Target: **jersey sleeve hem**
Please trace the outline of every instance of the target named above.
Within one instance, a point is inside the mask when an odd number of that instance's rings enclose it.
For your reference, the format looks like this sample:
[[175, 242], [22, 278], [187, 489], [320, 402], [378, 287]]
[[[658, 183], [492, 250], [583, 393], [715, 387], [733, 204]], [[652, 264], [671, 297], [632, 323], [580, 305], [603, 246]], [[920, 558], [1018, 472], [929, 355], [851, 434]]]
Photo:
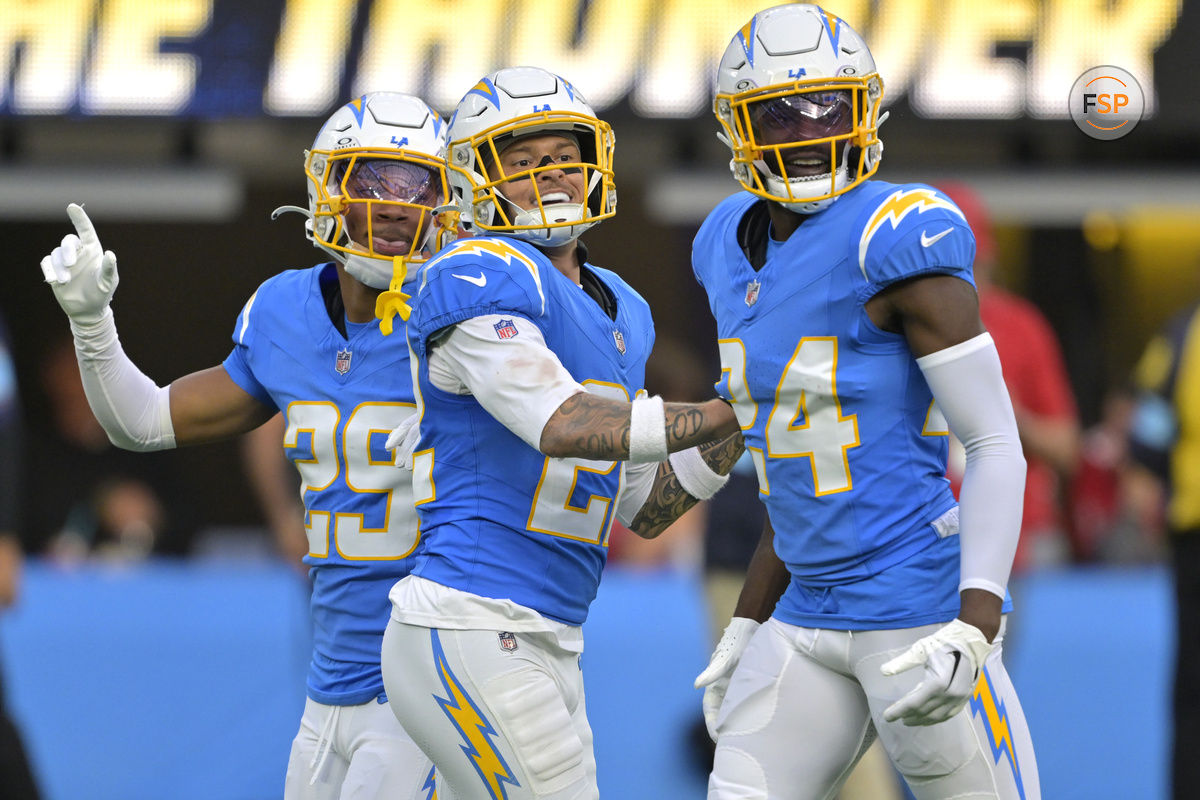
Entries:
[[477, 304], [448, 311], [422, 321], [419, 328], [419, 337], [415, 343], [418, 356], [424, 357], [427, 352], [427, 342], [436, 333], [466, 320], [482, 316], [497, 315], [518, 316], [533, 323], [527, 311], [523, 310], [517, 310], [499, 303], [494, 303]]
[[250, 395], [260, 402], [270, 407], [276, 407], [274, 400], [253, 374], [246, 362], [240, 348], [236, 346], [222, 363], [222, 366], [233, 382]]
[[932, 265], [916, 271], [880, 280], [871, 281], [859, 291], [859, 299], [863, 302], [892, 286], [910, 280], [941, 275], [946, 275], [959, 278], [967, 282], [971, 283], [964, 274], [964, 267], [956, 265]]

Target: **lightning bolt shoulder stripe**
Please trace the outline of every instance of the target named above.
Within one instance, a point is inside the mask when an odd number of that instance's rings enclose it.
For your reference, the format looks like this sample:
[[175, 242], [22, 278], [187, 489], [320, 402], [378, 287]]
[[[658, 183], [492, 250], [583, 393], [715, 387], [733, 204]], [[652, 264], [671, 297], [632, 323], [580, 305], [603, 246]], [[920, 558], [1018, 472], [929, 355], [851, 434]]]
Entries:
[[514, 261], [524, 266], [532, 277], [539, 296], [540, 304], [540, 313], [545, 314], [546, 298], [538, 266], [535, 262], [513, 245], [501, 239], [483, 238], [476, 239], [467, 238], [456, 241], [443, 250], [440, 254], [426, 263], [421, 274], [421, 290], [427, 286], [430, 268], [448, 258], [461, 254], [474, 254], [494, 257], [511, 266]]
[[890, 223], [893, 230], [897, 229], [904, 218], [914, 211], [919, 214], [931, 209], [938, 208], [947, 209], [962, 218], [963, 214], [953, 203], [937, 194], [935, 190], [928, 188], [915, 188], [906, 190], [900, 189], [890, 194], [877, 208], [871, 216], [860, 237], [858, 257], [860, 269], [865, 279], [870, 280], [866, 267], [866, 255], [872, 239], [885, 223]]

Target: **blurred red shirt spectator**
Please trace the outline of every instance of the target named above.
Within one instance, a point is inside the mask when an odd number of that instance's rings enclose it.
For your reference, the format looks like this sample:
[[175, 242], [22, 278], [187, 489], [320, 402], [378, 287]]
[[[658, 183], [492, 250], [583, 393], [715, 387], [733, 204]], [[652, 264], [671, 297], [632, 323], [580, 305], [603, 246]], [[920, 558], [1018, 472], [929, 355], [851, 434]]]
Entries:
[[[1030, 567], [1051, 565], [1068, 560], [1070, 552], [1063, 498], [1065, 482], [1074, 474], [1079, 461], [1080, 435], [1079, 416], [1057, 337], [1042, 313], [1031, 302], [992, 284], [992, 273], [995, 261], [995, 244], [990, 218], [979, 198], [965, 185], [947, 184], [940, 187], [964, 213], [977, 239], [975, 271], [982, 321], [995, 342], [1011, 398], [1028, 467], [1025, 489], [1021, 536], [1013, 566], [1014, 574]], [[950, 476], [957, 494], [962, 472], [961, 446], [952, 449]]]

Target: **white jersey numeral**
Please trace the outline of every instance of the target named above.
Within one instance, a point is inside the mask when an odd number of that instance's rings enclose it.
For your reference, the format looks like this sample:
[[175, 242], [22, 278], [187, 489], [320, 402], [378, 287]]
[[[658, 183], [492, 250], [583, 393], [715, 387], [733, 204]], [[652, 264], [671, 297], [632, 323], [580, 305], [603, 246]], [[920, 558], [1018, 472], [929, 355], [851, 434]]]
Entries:
[[[774, 400], [765, 427], [766, 459], [807, 457], [811, 461], [815, 496], [851, 490], [853, 486], [847, 451], [860, 445], [856, 414], [843, 415], [838, 397], [836, 381], [838, 346], [836, 337], [807, 337], [800, 340], [775, 389]], [[729, 387], [739, 423], [744, 430], [754, 425], [758, 410], [747, 388], [745, 375], [746, 359], [744, 344], [734, 339], [720, 342], [722, 370], [729, 373]], [[765, 464], [760, 471], [760, 489], [765, 487]]]
[[[311, 557], [329, 557], [331, 545], [339, 555], [349, 560], [387, 560], [403, 558], [415, 549], [418, 534], [413, 511], [412, 483], [408, 472], [397, 468], [392, 452], [375, 459], [372, 454], [372, 444], [378, 454], [387, 436], [412, 410], [412, 404], [393, 402], [363, 403], [356, 407], [343, 425], [336, 405], [327, 401], [293, 403], [288, 406], [284, 448], [294, 448], [300, 445], [302, 435], [310, 439], [311, 459], [293, 459], [302, 479], [301, 495], [307, 507], [311, 494], [326, 490], [340, 478], [351, 493], [378, 495], [371, 516], [357, 512], [310, 511], [306, 529]], [[340, 428], [342, 447], [337, 448], [337, 434]]]
[[745, 374], [746, 358], [744, 343], [737, 339], [723, 339], [718, 342], [719, 352], [723, 373], [728, 373], [728, 387], [733, 403], [733, 408], [741, 429], [748, 430], [753, 426], [757, 418], [758, 408], [749, 391]]
[[[609, 475], [620, 465], [614, 461], [597, 461], [571, 458], [561, 459], [546, 457], [531, 506], [527, 527], [530, 531], [600, 544], [606, 541], [613, 519], [614, 497], [591, 494], [579, 505], [572, 504], [580, 478], [587, 474]], [[417, 507], [436, 498], [436, 487], [433, 477], [435, 448], [414, 452], [414, 502]], [[604, 384], [589, 380], [582, 383], [594, 394], [628, 400], [628, 394], [623, 387], [615, 384]], [[416, 398], [419, 413], [424, 414], [423, 399], [418, 387]]]
[[[542, 473], [533, 501], [527, 526], [529, 530], [561, 537], [600, 544], [607, 540], [614, 516], [611, 512], [615, 501], [614, 497], [591, 494], [578, 506], [571, 503], [581, 476], [588, 473], [607, 475], [618, 467], [618, 462], [589, 460], [574, 458], [557, 459], [546, 457]], [[614, 384], [588, 380], [583, 382], [589, 392], [600, 396], [627, 401], [629, 397], [624, 387]]]

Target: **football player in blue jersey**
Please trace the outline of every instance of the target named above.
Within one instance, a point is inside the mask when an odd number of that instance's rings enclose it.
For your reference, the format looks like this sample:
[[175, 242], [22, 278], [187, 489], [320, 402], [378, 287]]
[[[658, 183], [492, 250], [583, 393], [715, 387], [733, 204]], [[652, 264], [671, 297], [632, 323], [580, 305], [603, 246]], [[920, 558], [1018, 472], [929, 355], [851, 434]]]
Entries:
[[242, 435], [281, 411], [285, 420], [284, 450], [300, 472], [306, 516], [314, 645], [303, 715], [289, 758], [284, 794], [286, 800], [333, 800], [346, 797], [428, 799], [434, 796], [432, 767], [386, 706], [379, 656], [381, 639], [389, 615], [388, 588], [410, 569], [419, 536], [411, 497], [411, 473], [397, 468], [385, 446], [386, 433], [411, 414], [415, 402], [403, 337], [384, 337], [376, 320], [376, 307], [398, 299], [407, 269], [427, 258], [437, 226], [432, 210], [448, 198], [444, 163], [445, 123], [424, 101], [409, 95], [381, 92], [363, 96], [337, 110], [321, 129], [305, 159], [308, 207], [307, 237], [335, 260], [311, 268], [284, 271], [263, 283], [245, 305], [235, 323], [233, 351], [222, 364], [159, 387], [122, 352], [109, 304], [117, 284], [116, 256], [103, 250], [88, 216], [78, 204], [67, 207], [76, 231], [42, 261], [43, 272], [70, 321], [89, 404], [115, 444], [144, 452]]
[[743, 447], [731, 407], [719, 399], [697, 404], [667, 404], [643, 391], [644, 369], [655, 335], [646, 302], [616, 274], [589, 263], [579, 235], [614, 213], [613, 134], [569, 81], [539, 68], [516, 66], [485, 77], [460, 102], [450, 122], [450, 180], [463, 227], [475, 235], [445, 247], [420, 270], [420, 292], [408, 327], [420, 417], [413, 459], [415, 499], [424, 539], [413, 572], [392, 590], [393, 616], [383, 640], [383, 670], [390, 704], [458, 798], [585, 800], [598, 796], [595, 762], [579, 664], [583, 644], [581, 627], [599, 584], [614, 516], [643, 536], [655, 536], [686, 508], [718, 490]]
[[[770, 516], [735, 615], [697, 686], [705, 686], [704, 711], [717, 745], [708, 798], [831, 798], [876, 735], [918, 800], [955, 797], [1037, 798], [1040, 790], [1029, 730], [1001, 658], [1008, 580], [1020, 523], [1025, 464], [996, 349], [980, 321], [972, 269], [974, 238], [962, 215], [947, 197], [928, 186], [871, 181], [883, 153], [878, 134], [883, 85], [865, 41], [842, 20], [814, 5], [794, 4], [762, 10], [735, 35], [719, 62], [714, 107], [741, 191], [720, 203], [704, 222], [693, 244], [693, 266], [716, 318], [723, 372], [720, 390], [734, 405]], [[958, 504], [945, 480], [948, 429], [965, 444], [968, 465]]]

